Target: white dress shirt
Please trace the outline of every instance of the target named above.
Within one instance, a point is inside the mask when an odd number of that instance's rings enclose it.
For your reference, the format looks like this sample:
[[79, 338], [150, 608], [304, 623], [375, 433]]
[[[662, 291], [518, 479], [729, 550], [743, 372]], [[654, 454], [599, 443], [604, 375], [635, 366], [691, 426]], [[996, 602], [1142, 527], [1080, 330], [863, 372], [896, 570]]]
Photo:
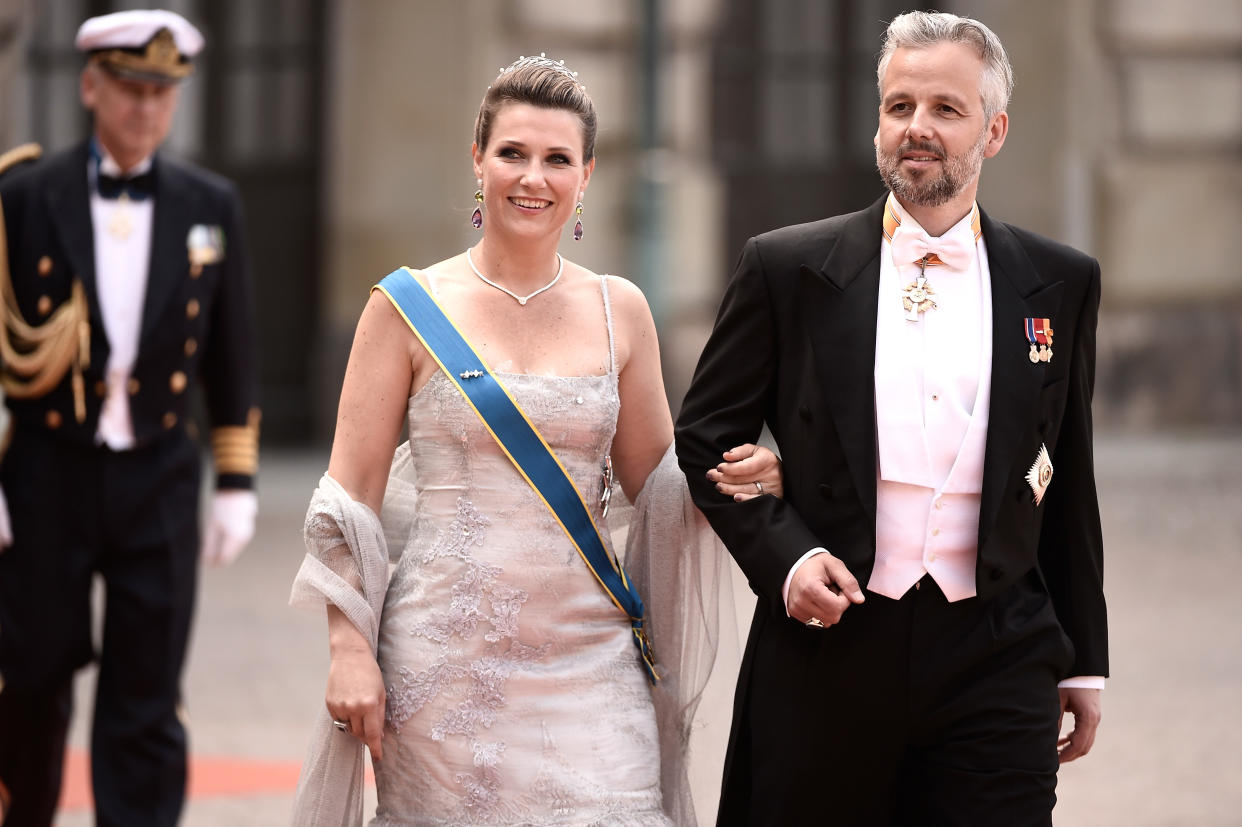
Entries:
[[[875, 401], [878, 446], [876, 560], [867, 589], [897, 600], [925, 574], [930, 574], [950, 602], [974, 596], [978, 526], [990, 393], [991, 359], [991, 294], [987, 263], [974, 209], [939, 239], [930, 238], [891, 196], [887, 206], [899, 224], [894, 231], [894, 242], [882, 237], [875, 363]], [[902, 293], [921, 273], [920, 264], [894, 256], [904, 234], [921, 235], [934, 250], [941, 239], [970, 252], [954, 265], [940, 264], [923, 270], [937, 305], [909, 320], [902, 304]]]
[[[97, 191], [95, 163], [91, 160], [89, 175], [91, 183], [90, 204], [93, 228], [96, 286], [99, 308], [110, 349], [105, 375], [106, 393], [101, 410], [95, 440], [115, 450], [124, 450], [134, 447], [134, 436], [129, 405], [129, 380], [137, 357], [149, 268], [154, 206], [153, 196], [141, 200], [101, 198]], [[122, 177], [123, 172], [104, 148], [100, 147], [99, 172], [115, 177]], [[153, 160], [149, 157], [124, 174], [126, 178], [148, 171]]]

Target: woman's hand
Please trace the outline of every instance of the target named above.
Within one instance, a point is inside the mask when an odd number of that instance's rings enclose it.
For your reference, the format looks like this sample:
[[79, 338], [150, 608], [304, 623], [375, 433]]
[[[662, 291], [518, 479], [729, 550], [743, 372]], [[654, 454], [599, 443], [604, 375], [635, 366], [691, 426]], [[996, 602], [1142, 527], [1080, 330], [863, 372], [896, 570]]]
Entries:
[[346, 723], [348, 733], [362, 741], [370, 750], [373, 762], [381, 760], [386, 697], [382, 674], [375, 659], [368, 650], [333, 653], [330, 666], [325, 699], [327, 708], [333, 720]]
[[370, 750], [373, 762], [382, 759], [382, 742], [385, 717], [386, 695], [382, 673], [368, 643], [359, 631], [337, 607], [329, 606], [327, 610], [329, 625], [329, 646], [331, 658], [325, 698], [326, 707], [334, 722], [344, 723], [346, 732], [362, 741]]
[[707, 472], [707, 478], [715, 483], [718, 491], [733, 498], [737, 502], [742, 502], [768, 493], [779, 498], [783, 497], [783, 477], [781, 459], [767, 448], [747, 443], [723, 453], [724, 462]]

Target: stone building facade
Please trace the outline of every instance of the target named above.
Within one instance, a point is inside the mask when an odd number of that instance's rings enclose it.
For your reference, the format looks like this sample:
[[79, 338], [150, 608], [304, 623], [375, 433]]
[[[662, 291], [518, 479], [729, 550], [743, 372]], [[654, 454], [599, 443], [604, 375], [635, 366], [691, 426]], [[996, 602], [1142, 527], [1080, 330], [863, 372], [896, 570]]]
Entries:
[[[208, 51], [173, 148], [237, 177], [248, 200], [251, 237], [263, 239], [260, 300], [296, 296], [298, 309], [266, 333], [267, 431], [277, 438], [283, 417], [294, 441], [327, 437], [354, 324], [370, 285], [399, 264], [428, 264], [470, 245], [473, 181], [468, 154], [474, 113], [488, 81], [517, 55], [546, 52], [577, 69], [600, 108], [599, 162], [585, 206], [586, 239], [562, 248], [590, 268], [627, 275], [646, 290], [660, 325], [670, 399], [678, 405], [740, 245], [749, 234], [866, 204], [880, 191], [869, 148], [875, 122], [873, 61], [884, 20], [908, 5], [884, 0], [468, 0], [221, 0], [174, 0], [169, 6], [210, 23]], [[1104, 270], [1096, 410], [1103, 427], [1233, 427], [1242, 426], [1242, 284], [1232, 235], [1242, 220], [1242, 9], [1237, 0], [991, 0], [937, 4], [985, 20], [1006, 42], [1018, 76], [1009, 138], [1000, 156], [987, 162], [979, 200], [992, 214], [1068, 242], [1100, 258]], [[0, 100], [5, 144], [28, 139], [64, 144], [76, 110], [73, 55], [48, 51], [47, 42], [69, 44], [80, 17], [130, 4], [105, 0], [0, 0]], [[238, 80], [238, 55], [253, 61], [253, 78]], [[31, 117], [33, 97], [54, 101], [40, 119]], [[273, 142], [284, 151], [257, 152]]]

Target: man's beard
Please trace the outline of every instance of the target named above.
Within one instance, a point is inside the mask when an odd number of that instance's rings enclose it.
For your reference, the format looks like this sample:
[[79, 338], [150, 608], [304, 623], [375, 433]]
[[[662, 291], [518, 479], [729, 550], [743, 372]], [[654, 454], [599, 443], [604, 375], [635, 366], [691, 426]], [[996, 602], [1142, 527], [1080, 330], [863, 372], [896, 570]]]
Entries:
[[[878, 145], [876, 149], [876, 165], [884, 184], [902, 201], [919, 206], [936, 207], [945, 204], [960, 194], [981, 169], [987, 134], [985, 129], [977, 142], [967, 153], [949, 158], [942, 146], [929, 142], [910, 142], [902, 144], [893, 154], [885, 153]], [[928, 171], [903, 172], [900, 165], [901, 156], [911, 152], [927, 153], [942, 161], [941, 171], [938, 175]]]

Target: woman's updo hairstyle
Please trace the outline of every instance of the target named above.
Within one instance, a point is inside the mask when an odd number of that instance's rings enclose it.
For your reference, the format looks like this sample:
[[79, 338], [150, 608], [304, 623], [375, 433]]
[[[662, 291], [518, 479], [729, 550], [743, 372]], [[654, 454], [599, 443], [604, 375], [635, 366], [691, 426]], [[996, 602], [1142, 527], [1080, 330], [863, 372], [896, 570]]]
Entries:
[[583, 164], [588, 163], [594, 156], [597, 120], [593, 103], [574, 73], [565, 66], [564, 62], [551, 60], [542, 55], [535, 57], [522, 57], [501, 71], [485, 93], [475, 122], [474, 141], [481, 151], [485, 149], [491, 136], [491, 129], [496, 116], [503, 105], [510, 102], [523, 103], [543, 108], [565, 110], [578, 116], [583, 130]]

